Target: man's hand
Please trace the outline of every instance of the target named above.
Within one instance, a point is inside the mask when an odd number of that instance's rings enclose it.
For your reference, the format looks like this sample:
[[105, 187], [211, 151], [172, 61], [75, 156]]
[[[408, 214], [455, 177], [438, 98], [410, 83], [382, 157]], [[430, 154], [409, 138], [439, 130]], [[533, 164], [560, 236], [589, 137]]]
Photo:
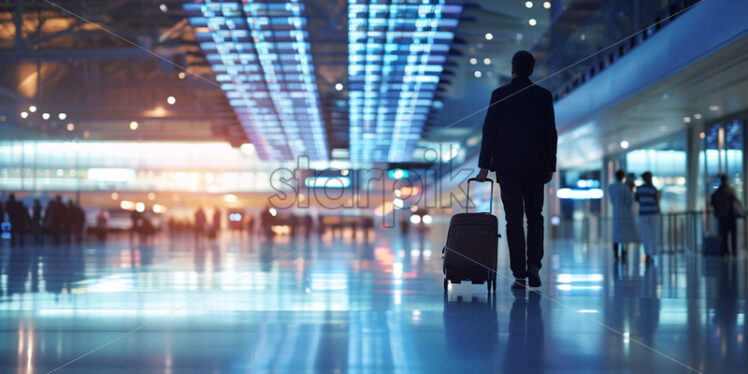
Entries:
[[552, 180], [554, 172], [550, 171], [552, 172], [548, 172], [544, 177], [544, 184], [546, 184]]
[[489, 170], [484, 168], [481, 168], [479, 172], [475, 178], [477, 181], [482, 182], [486, 181]]

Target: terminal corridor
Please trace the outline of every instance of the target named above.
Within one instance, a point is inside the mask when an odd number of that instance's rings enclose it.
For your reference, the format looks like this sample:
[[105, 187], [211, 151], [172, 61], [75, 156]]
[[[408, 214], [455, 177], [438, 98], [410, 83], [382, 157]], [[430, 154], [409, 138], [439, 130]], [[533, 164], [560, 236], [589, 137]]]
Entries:
[[422, 373], [591, 374], [748, 373], [748, 160], [748, 0], [5, 0], [0, 2], [0, 374]]

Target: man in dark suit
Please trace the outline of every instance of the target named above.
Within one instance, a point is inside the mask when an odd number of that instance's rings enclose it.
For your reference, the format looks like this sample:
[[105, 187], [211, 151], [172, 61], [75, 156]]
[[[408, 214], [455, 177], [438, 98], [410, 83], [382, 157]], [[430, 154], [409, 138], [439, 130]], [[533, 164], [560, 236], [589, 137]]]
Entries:
[[737, 241], [736, 237], [737, 225], [737, 218], [743, 214], [742, 209], [735, 190], [731, 187], [729, 177], [726, 173], [720, 176], [721, 185], [711, 196], [711, 204], [714, 209], [714, 213], [718, 221], [718, 226], [721, 243], [721, 247], [723, 256], [728, 256], [730, 252], [728, 250], [728, 238], [733, 255], [737, 254]]
[[[512, 57], [512, 79], [510, 83], [493, 91], [483, 128], [483, 135], [479, 163], [480, 171], [476, 178], [484, 181], [489, 171], [495, 171], [501, 188], [501, 196], [506, 215], [511, 270], [516, 279], [513, 287], [525, 287], [527, 278], [531, 287], [539, 287], [541, 283], [539, 275], [543, 253], [543, 220], [542, 211], [544, 195], [544, 185], [551, 180], [556, 168], [557, 135], [555, 124], [552, 95], [549, 91], [532, 83], [529, 78], [533, 71], [535, 60], [529, 52], [519, 51]], [[526, 214], [528, 231], [526, 241], [523, 224]]]

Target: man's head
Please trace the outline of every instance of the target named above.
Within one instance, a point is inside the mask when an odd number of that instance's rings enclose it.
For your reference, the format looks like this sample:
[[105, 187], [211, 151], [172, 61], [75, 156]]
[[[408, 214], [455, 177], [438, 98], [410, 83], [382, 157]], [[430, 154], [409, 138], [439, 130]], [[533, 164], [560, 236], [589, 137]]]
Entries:
[[722, 174], [720, 177], [721, 184], [725, 186], [729, 186], [730, 182], [729, 177], [727, 174]]
[[647, 171], [648, 172], [644, 172], [641, 176], [645, 183], [648, 184], [652, 184], [652, 178], [653, 176], [651, 172]]
[[617, 181], [621, 182], [623, 181], [625, 177], [625, 172], [622, 170], [620, 169], [615, 172], [615, 177]]
[[533, 72], [534, 68], [535, 60], [531, 53], [521, 50], [514, 54], [512, 61], [512, 75], [517, 77], [526, 78], [530, 76]]

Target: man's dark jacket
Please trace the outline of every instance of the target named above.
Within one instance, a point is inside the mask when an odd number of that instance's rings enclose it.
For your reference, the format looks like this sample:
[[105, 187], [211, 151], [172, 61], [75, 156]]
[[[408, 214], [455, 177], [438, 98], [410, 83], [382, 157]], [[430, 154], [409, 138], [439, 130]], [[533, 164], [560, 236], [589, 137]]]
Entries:
[[478, 167], [495, 171], [518, 169], [543, 173], [549, 173], [556, 170], [557, 134], [555, 124], [552, 94], [544, 88], [535, 85], [527, 78], [513, 78], [510, 83], [493, 91], [489, 108], [484, 122], [482, 143]]
[[739, 203], [734, 189], [729, 186], [722, 185], [711, 195], [711, 205], [713, 206], [716, 217], [721, 220], [736, 219], [736, 203]]

